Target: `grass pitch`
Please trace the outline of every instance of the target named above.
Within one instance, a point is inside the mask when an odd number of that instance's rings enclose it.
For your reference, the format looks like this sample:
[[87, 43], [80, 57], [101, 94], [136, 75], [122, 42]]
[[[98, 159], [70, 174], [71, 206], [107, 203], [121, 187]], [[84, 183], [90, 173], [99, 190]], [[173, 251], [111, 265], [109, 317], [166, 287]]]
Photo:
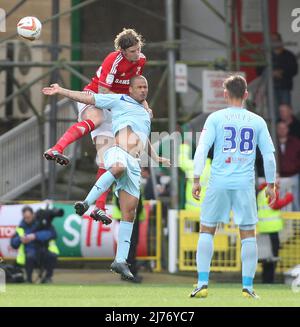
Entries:
[[41, 306], [42, 307], [68, 307], [72, 306], [85, 307], [100, 307], [104, 306], [109, 307], [154, 307], [152, 306], [171, 307], [181, 306], [188, 307], [270, 307], [276, 306], [285, 307], [300, 307], [300, 292], [296, 293], [292, 292], [291, 288], [285, 285], [256, 285], [255, 289], [261, 300], [247, 299], [242, 297], [240, 284], [236, 284], [220, 283], [216, 284], [212, 283], [209, 288], [209, 295], [207, 299], [189, 298], [189, 293], [193, 290], [193, 286], [189, 284], [142, 284], [136, 285], [123, 282], [119, 284], [89, 285], [68, 285], [64, 284], [58, 285], [54, 284], [50, 285], [28, 285], [22, 284], [16, 285], [8, 284], [5, 293], [0, 293], [0, 307], [18, 307], [22, 306], [31, 307]]

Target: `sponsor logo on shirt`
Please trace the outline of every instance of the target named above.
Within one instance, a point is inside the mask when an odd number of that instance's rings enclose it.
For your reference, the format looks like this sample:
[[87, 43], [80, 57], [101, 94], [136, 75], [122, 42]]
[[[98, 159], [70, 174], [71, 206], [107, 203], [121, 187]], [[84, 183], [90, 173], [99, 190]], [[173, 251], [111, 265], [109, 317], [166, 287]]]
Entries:
[[112, 74], [108, 74], [106, 78], [106, 83], [108, 84], [112, 84], [114, 80], [114, 75]]
[[231, 157], [227, 157], [225, 161], [225, 163], [229, 164], [234, 163], [243, 163], [248, 162], [248, 159], [243, 157], [236, 157], [238, 158]]
[[130, 84], [130, 80], [128, 78], [127, 80], [115, 79], [115, 81], [114, 82], [118, 84], [129, 85]]

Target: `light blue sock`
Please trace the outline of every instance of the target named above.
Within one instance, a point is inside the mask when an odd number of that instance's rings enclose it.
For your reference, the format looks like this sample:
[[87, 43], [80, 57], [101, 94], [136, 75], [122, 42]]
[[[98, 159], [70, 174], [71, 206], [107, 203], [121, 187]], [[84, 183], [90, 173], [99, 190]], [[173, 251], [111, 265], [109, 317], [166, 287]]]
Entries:
[[203, 286], [204, 285], [208, 285], [211, 260], [213, 255], [213, 235], [208, 233], [200, 233], [198, 243], [196, 259], [197, 259], [198, 284], [197, 287], [199, 288]]
[[115, 260], [118, 262], [122, 262], [126, 261], [128, 256], [130, 245], [131, 236], [133, 227], [133, 222], [121, 221], [120, 223], [118, 235], [117, 251]]
[[93, 204], [101, 194], [108, 190], [115, 180], [115, 178], [110, 171], [107, 171], [99, 178], [87, 196], [84, 201], [88, 203], [89, 206]]
[[255, 275], [257, 264], [258, 258], [257, 245], [256, 238], [254, 237], [249, 237], [251, 238], [246, 238], [241, 241], [241, 250], [242, 272], [242, 280], [243, 288], [247, 288], [249, 291], [253, 291], [253, 280]]

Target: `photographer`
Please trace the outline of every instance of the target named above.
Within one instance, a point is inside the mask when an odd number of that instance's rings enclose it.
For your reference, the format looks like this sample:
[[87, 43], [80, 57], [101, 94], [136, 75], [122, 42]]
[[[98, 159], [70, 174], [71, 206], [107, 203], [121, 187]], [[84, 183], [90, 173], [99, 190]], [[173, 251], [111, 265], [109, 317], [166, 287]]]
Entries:
[[[54, 228], [51, 224], [51, 220], [56, 216], [56, 212], [52, 213], [52, 210], [39, 210], [34, 214], [33, 210], [29, 205], [22, 208], [23, 219], [19, 226], [16, 229], [16, 233], [11, 240], [11, 245], [14, 249], [18, 249], [18, 252], [16, 261], [17, 265], [25, 266], [28, 283], [32, 283], [32, 277], [33, 269], [35, 268], [45, 269], [46, 273], [43, 277], [41, 275], [41, 283], [48, 283], [52, 282], [53, 271], [56, 265], [57, 260], [57, 256], [59, 253], [58, 249], [55, 243], [56, 236], [56, 232]], [[59, 210], [57, 216], [61, 213]]]

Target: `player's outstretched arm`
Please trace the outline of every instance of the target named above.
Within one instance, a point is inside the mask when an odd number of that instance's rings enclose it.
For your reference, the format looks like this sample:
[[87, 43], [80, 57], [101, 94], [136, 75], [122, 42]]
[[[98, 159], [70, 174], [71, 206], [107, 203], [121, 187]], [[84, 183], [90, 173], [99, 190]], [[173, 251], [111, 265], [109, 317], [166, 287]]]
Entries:
[[56, 84], [51, 84], [50, 87], [46, 87], [42, 89], [43, 94], [52, 96], [58, 94], [69, 98], [75, 101], [83, 103], [88, 104], [94, 105], [95, 103], [94, 97], [93, 95], [78, 91], [74, 91], [60, 87], [59, 84], [54, 83]]

